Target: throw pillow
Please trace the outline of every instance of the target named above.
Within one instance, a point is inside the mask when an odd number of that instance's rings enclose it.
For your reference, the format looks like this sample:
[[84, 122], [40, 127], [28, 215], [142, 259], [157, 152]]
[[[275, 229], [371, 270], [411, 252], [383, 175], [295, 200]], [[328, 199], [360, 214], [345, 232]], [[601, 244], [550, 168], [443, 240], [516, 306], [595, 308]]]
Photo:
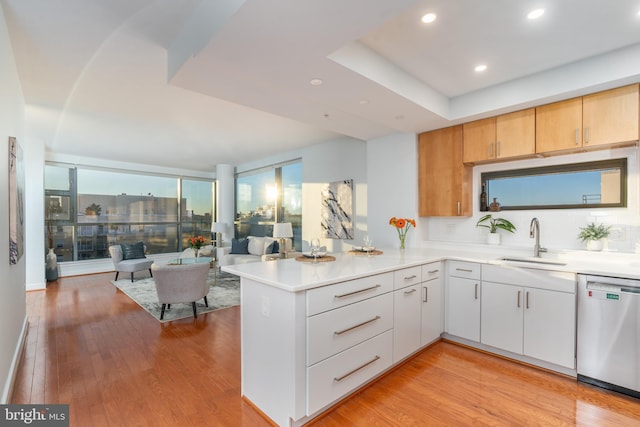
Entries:
[[262, 237], [249, 236], [248, 238], [249, 242], [248, 247], [248, 253], [254, 255], [260, 256], [264, 254], [265, 244], [265, 239]]
[[273, 241], [268, 245], [266, 246], [265, 250], [265, 254], [274, 254], [279, 253], [279, 244], [277, 241]]
[[123, 260], [131, 259], [135, 259], [146, 258], [144, 251], [144, 243], [142, 241], [132, 244], [124, 244], [124, 243], [120, 245], [122, 250], [123, 256]]
[[248, 239], [244, 239], [238, 240], [234, 238], [232, 241], [231, 254], [248, 254], [248, 247], [249, 241]]

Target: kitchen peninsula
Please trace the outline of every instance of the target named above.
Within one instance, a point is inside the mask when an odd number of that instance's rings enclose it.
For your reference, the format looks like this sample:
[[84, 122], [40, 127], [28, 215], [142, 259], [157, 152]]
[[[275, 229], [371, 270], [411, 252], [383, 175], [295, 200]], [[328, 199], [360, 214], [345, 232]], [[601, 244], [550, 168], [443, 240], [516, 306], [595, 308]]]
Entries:
[[[306, 423], [348, 395], [413, 354], [437, 340], [445, 329], [445, 266], [449, 261], [479, 265], [503, 265], [506, 247], [489, 248], [483, 245], [473, 248], [451, 245], [447, 247], [413, 249], [402, 252], [396, 248], [382, 248], [383, 254], [376, 256], [355, 256], [347, 253], [333, 254], [336, 258], [334, 262], [304, 263], [291, 259], [222, 267], [224, 271], [241, 276], [242, 395], [278, 425], [296, 426]], [[590, 273], [605, 272], [611, 267], [599, 267], [592, 262], [584, 263], [574, 259], [564, 264], [536, 264], [536, 272], [548, 269], [562, 273], [566, 292], [575, 302], [575, 281], [573, 274], [588, 268]], [[575, 324], [568, 324], [567, 329], [575, 334]], [[480, 290], [476, 286], [476, 299], [480, 298]], [[574, 368], [572, 356], [570, 369]]]

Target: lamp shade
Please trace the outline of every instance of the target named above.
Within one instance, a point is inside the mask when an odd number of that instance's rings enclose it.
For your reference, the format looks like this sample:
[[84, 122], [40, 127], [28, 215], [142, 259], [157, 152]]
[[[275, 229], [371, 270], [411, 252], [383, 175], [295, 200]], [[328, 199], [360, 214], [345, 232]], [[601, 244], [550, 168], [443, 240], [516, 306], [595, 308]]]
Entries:
[[224, 232], [226, 228], [226, 224], [222, 222], [213, 222], [212, 225], [211, 231], [215, 233], [219, 233], [218, 232], [222, 233]]
[[293, 237], [292, 224], [289, 222], [285, 223], [278, 223], [274, 224], [273, 233], [273, 238], [288, 238]]

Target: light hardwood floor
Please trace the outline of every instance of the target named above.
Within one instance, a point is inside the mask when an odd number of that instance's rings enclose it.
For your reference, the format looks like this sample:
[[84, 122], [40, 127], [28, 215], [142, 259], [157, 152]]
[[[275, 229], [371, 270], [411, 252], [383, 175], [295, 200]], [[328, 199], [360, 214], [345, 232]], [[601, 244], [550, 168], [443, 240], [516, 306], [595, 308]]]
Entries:
[[[109, 283], [114, 274], [99, 274], [59, 279], [45, 290], [27, 293], [28, 337], [11, 403], [69, 403], [72, 426], [269, 426], [268, 422], [240, 397], [240, 312], [238, 307], [220, 310], [189, 319], [161, 324]], [[545, 372], [445, 342], [439, 342], [336, 407], [314, 422], [313, 426], [412, 426], [521, 425], [640, 426], [640, 400], [605, 391], [579, 383], [573, 379]]]

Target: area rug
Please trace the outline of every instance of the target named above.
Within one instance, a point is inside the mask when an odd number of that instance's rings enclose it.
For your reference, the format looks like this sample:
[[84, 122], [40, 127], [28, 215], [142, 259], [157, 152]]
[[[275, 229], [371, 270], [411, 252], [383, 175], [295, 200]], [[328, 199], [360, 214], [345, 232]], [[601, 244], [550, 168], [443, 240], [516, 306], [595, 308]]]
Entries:
[[[160, 321], [161, 305], [158, 299], [153, 278], [147, 278], [137, 279], [132, 283], [129, 277], [110, 282], [123, 292], [160, 322], [165, 322], [193, 316], [192, 304], [171, 304], [171, 308], [165, 310], [164, 318]], [[198, 315], [224, 308], [239, 305], [240, 301], [240, 277], [224, 272], [215, 273], [212, 269], [209, 273], [208, 281], [210, 288], [207, 298], [209, 307], [205, 307], [204, 298], [196, 302]]]

